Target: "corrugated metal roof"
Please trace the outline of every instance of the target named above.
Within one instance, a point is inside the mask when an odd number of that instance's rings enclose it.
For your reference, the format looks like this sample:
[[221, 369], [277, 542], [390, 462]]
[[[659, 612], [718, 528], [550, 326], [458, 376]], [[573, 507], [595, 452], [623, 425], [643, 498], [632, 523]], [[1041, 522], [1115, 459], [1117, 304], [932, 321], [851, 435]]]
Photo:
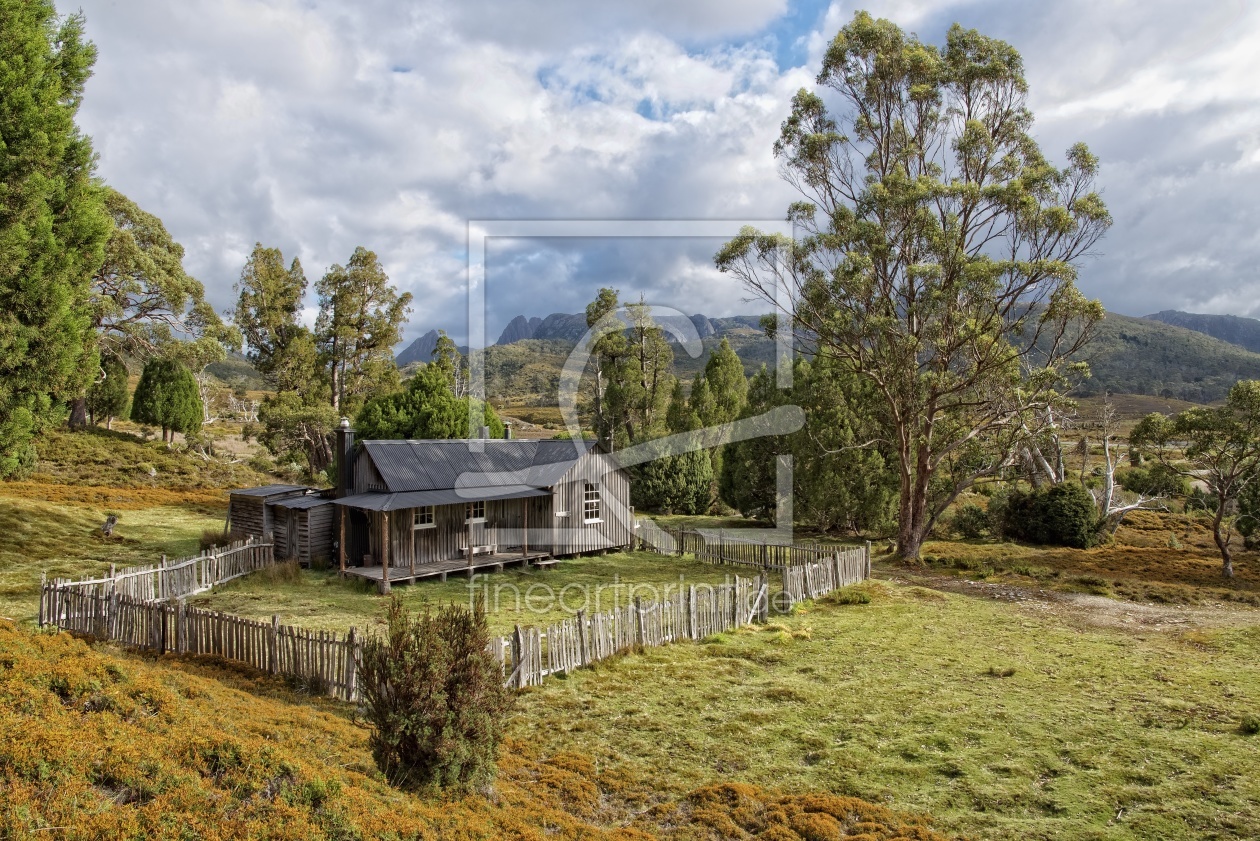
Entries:
[[[364, 441], [363, 446], [392, 493], [446, 489], [515, 486], [550, 487], [582, 456], [595, 446], [595, 441], [573, 440], [513, 440], [491, 439], [472, 442], [465, 440], [414, 440]], [[479, 453], [472, 447], [478, 445]]]
[[312, 508], [327, 504], [331, 504], [332, 500], [316, 495], [307, 495], [281, 499], [272, 501], [267, 501], [266, 505], [272, 507], [299, 510]]
[[251, 496], [266, 497], [284, 493], [289, 493], [308, 490], [305, 486], [299, 486], [275, 484], [253, 488], [237, 489], [230, 491], [230, 495]]
[[330, 501], [336, 504], [364, 510], [391, 511], [433, 505], [459, 504], [475, 500], [518, 499], [550, 495], [548, 490], [529, 487], [516, 486], [496, 488], [492, 493], [470, 494], [451, 489], [442, 489], [396, 493], [366, 493], [353, 495]]

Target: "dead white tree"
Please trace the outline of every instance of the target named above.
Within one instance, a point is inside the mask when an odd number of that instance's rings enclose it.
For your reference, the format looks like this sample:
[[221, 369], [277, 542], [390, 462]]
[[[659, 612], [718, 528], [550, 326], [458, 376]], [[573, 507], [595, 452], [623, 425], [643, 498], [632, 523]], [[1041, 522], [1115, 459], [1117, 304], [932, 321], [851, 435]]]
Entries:
[[1103, 486], [1101, 491], [1092, 490], [1099, 513], [1100, 530], [1109, 535], [1114, 534], [1128, 513], [1135, 510], [1152, 510], [1167, 511], [1167, 507], [1159, 502], [1165, 498], [1159, 495], [1148, 497], [1138, 492], [1135, 497], [1126, 499], [1123, 490], [1118, 487], [1115, 480], [1115, 471], [1120, 455], [1112, 449], [1113, 431], [1115, 427], [1115, 408], [1105, 396], [1100, 416], [1104, 461], [1102, 470]]

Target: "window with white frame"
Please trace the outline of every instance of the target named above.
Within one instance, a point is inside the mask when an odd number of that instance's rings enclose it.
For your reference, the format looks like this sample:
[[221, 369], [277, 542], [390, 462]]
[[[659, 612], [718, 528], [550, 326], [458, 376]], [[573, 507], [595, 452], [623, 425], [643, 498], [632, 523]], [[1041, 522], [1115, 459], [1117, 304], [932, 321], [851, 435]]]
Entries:
[[583, 507], [584, 522], [588, 523], [601, 522], [601, 499], [599, 487], [591, 483], [585, 483]]
[[417, 530], [431, 528], [435, 527], [434, 506], [424, 506], [414, 510], [413, 515], [413, 529]]
[[485, 501], [474, 501], [466, 503], [466, 523], [484, 522], [486, 518], [485, 511]]

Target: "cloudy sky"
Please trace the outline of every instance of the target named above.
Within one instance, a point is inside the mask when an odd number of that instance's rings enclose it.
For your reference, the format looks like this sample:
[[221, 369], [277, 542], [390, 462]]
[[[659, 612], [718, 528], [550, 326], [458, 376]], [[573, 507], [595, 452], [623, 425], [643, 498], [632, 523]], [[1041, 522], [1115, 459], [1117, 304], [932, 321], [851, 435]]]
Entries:
[[[394, 282], [416, 296], [407, 339], [438, 326], [465, 335], [468, 220], [781, 219], [792, 194], [778, 177], [770, 149], [794, 91], [813, 82], [825, 44], [860, 7], [938, 44], [953, 21], [1014, 43], [1025, 58], [1038, 141], [1056, 161], [1073, 141], [1085, 141], [1102, 159], [1101, 183], [1116, 224], [1082, 273], [1081, 286], [1115, 311], [1136, 316], [1166, 308], [1260, 316], [1260, 4], [1239, 0], [1055, 0], [870, 0], [864, 3], [773, 0], [572, 0], [436, 3], [371, 0], [80, 0], [99, 58], [80, 121], [94, 138], [104, 179], [161, 218], [187, 250], [186, 267], [204, 282], [217, 308], [228, 309], [243, 262], [256, 240], [300, 258], [312, 282], [361, 244], [377, 252]], [[488, 338], [492, 342], [509, 317], [579, 311], [602, 284], [687, 312], [721, 315], [758, 311], [738, 286], [711, 269], [714, 239], [550, 239], [490, 239], [486, 252]]]

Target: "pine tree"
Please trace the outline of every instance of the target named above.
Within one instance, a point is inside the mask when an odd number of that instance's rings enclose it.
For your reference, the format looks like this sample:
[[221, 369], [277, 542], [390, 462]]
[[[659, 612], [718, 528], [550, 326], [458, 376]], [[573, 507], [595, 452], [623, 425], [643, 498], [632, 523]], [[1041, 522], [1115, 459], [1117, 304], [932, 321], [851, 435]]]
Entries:
[[[247, 349], [247, 357], [266, 382], [279, 390], [295, 388], [294, 362], [301, 362], [301, 354], [292, 354], [294, 342], [300, 342], [306, 330], [297, 320], [308, 283], [300, 262], [295, 258], [286, 270], [281, 249], [264, 247], [261, 243], [256, 243], [235, 287], [239, 296], [234, 315], [235, 324], [242, 331]], [[313, 368], [313, 359], [303, 366]]]
[[135, 392], [131, 415], [134, 421], [161, 427], [165, 442], [173, 441], [173, 433], [178, 432], [186, 435], [200, 430], [203, 418], [203, 407], [195, 377], [181, 361], [169, 358], [157, 358], [146, 364]]
[[718, 348], [709, 359], [704, 370], [704, 376], [713, 405], [704, 409], [701, 419], [705, 426], [727, 423], [737, 418], [747, 398], [748, 386], [742, 362], [730, 346], [728, 340], [723, 337]]
[[102, 258], [110, 223], [103, 209], [103, 191], [94, 182], [94, 154], [89, 140], [74, 123], [97, 51], [84, 37], [84, 20], [79, 14], [60, 21], [50, 0], [0, 0], [0, 209], [0, 479], [33, 467], [32, 435], [64, 416], [64, 401], [82, 392], [99, 368], [90, 334], [89, 279]]
[[322, 360], [329, 375], [332, 408], [344, 415], [353, 415], [372, 396], [397, 390], [399, 383], [392, 347], [401, 340], [400, 328], [407, 315], [412, 298], [410, 293], [398, 293], [389, 280], [375, 253], [359, 246], [345, 266], [333, 265], [316, 285], [320, 303], [316, 334]]
[[105, 355], [101, 359], [100, 377], [89, 389], [86, 396], [86, 408], [92, 424], [97, 424], [104, 419], [108, 428], [112, 428], [112, 419], [125, 417], [129, 401], [128, 378], [128, 368], [117, 356]]

